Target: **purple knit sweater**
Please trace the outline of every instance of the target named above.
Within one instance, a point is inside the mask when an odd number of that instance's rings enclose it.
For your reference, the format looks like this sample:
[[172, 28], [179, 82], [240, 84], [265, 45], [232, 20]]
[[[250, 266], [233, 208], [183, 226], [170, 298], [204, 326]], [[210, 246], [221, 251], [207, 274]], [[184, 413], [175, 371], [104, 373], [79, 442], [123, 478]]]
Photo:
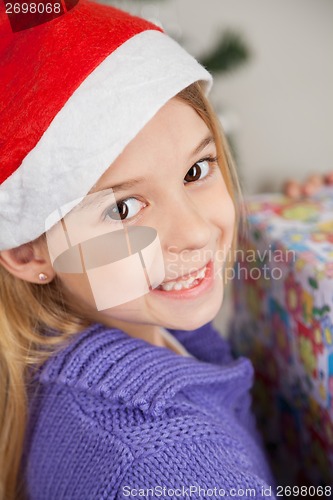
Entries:
[[[166, 348], [154, 346], [140, 339], [133, 338], [122, 331], [95, 324], [74, 336], [69, 344], [48, 360], [35, 378], [35, 387], [30, 399], [30, 412], [23, 463], [30, 500], [92, 500], [130, 498], [201, 498], [206, 495], [212, 498], [230, 497], [235, 498], [274, 498], [274, 488], [270, 497], [268, 488], [274, 484], [263, 453], [249, 406], [253, 372], [250, 361], [244, 358], [232, 359], [228, 344], [210, 324], [193, 331], [169, 330], [195, 358], [182, 356]], [[244, 489], [251, 489], [252, 493], [245, 496]]]

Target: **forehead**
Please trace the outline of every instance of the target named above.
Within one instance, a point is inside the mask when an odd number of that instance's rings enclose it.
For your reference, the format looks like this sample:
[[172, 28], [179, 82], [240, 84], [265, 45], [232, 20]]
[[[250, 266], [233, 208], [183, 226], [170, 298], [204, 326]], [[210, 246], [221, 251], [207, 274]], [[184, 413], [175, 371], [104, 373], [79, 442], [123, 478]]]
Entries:
[[206, 138], [210, 135], [210, 131], [206, 124], [191, 106], [177, 98], [173, 98], [164, 105], [152, 118], [147, 124], [127, 146], [120, 155], [103, 175], [96, 184], [92, 192], [104, 188], [106, 179], [114, 184], [122, 182], [124, 178], [145, 177], [151, 169], [162, 168], [165, 162], [169, 162], [169, 169], [172, 166], [170, 162], [179, 164], [192, 156], [196, 147]]

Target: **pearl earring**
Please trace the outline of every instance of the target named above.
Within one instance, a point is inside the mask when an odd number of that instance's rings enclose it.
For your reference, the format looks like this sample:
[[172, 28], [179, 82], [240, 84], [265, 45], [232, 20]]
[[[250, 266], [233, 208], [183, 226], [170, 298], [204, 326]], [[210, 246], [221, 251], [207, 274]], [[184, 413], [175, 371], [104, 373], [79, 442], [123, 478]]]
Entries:
[[38, 276], [38, 277], [40, 281], [44, 281], [48, 279], [48, 276], [45, 274], [41, 272]]

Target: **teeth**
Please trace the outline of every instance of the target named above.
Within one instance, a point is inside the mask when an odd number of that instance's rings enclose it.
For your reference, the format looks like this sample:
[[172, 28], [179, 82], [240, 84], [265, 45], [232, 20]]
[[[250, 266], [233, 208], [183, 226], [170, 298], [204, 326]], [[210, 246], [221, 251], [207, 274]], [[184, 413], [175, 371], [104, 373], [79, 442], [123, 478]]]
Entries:
[[204, 277], [206, 269], [206, 266], [204, 269], [200, 271], [197, 275], [197, 279], [200, 279]]
[[167, 283], [163, 285], [159, 285], [162, 286], [160, 287], [167, 291], [169, 291], [173, 288], [174, 284], [171, 282], [169, 283]]
[[183, 289], [187, 289], [191, 287], [196, 286], [199, 282], [205, 275], [206, 269], [206, 267], [196, 274], [196, 276], [192, 276], [187, 280], [183, 281], [171, 282], [166, 283], [159, 286], [158, 289], [161, 289], [165, 291], [177, 290], [178, 291]]

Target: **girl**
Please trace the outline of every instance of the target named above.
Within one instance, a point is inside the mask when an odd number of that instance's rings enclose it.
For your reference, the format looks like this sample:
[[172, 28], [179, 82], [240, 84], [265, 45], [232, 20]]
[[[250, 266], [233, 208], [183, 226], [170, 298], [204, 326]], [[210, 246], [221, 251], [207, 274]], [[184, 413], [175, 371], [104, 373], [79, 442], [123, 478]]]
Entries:
[[169, 498], [190, 496], [231, 497], [274, 498], [273, 479], [265, 459], [250, 410], [251, 364], [246, 358], [233, 359], [227, 343], [210, 324], [221, 305], [227, 252], [235, 246], [239, 218], [238, 185], [229, 150], [205, 95], [211, 86], [210, 74], [156, 26], [112, 8], [82, 0], [73, 9], [51, 21], [12, 33], [9, 19], [1, 12], [2, 146], [0, 203], [0, 378], [0, 497], [7, 500], [22, 498], [40, 500], [120, 498], [142, 496]]

